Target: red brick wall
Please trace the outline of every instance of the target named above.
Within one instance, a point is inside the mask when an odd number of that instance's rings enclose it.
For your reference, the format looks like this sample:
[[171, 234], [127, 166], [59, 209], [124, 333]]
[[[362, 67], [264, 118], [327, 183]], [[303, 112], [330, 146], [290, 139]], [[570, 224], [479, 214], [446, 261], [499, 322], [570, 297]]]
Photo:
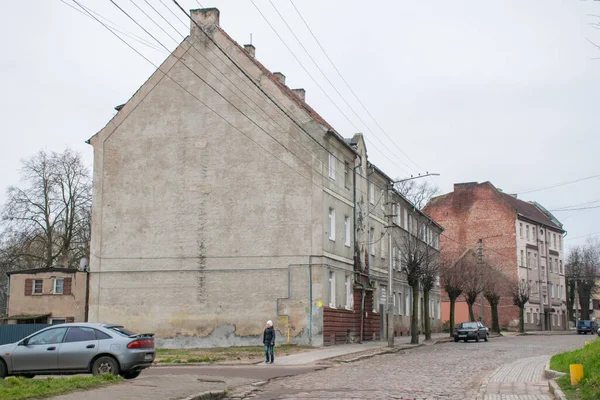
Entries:
[[[456, 260], [468, 247], [476, 251], [479, 238], [483, 238], [483, 252], [485, 261], [504, 272], [507, 277], [516, 282], [518, 272], [516, 239], [516, 212], [500, 196], [494, 186], [487, 182], [482, 184], [471, 183], [455, 185], [454, 191], [443, 196], [436, 198], [425, 207], [424, 211], [444, 228], [440, 241], [442, 257], [446, 257], [450, 260]], [[509, 293], [505, 293], [499, 312], [501, 326], [507, 326], [510, 320], [518, 317], [518, 308], [512, 306], [512, 300]], [[485, 322], [489, 321], [490, 315], [489, 304], [485, 301]], [[480, 315], [480, 307], [476, 304], [475, 316]], [[447, 299], [447, 295], [443, 292], [443, 298]]]
[[[353, 310], [339, 309], [324, 307], [323, 312], [323, 337], [324, 345], [340, 344], [359, 341], [360, 336], [361, 308], [362, 293], [360, 289], [354, 289], [354, 303]], [[373, 308], [373, 292], [366, 290], [365, 297], [365, 311], [363, 340], [373, 340], [374, 336], [376, 340], [380, 339], [379, 335], [380, 331], [380, 314], [372, 312]]]

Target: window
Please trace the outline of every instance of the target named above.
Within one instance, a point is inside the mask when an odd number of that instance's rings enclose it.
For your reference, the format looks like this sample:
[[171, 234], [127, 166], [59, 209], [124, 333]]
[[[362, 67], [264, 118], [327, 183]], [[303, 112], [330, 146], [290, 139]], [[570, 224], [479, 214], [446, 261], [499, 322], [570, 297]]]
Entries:
[[527, 312], [526, 315], [526, 322], [529, 323], [531, 322], [531, 316], [530, 312]]
[[530, 239], [529, 230], [529, 225], [526, 225], [526, 240], [529, 240]]
[[385, 192], [384, 194], [384, 189], [381, 189], [380, 193], [380, 197], [379, 201], [381, 210], [385, 210], [385, 203], [384, 198]]
[[62, 324], [66, 323], [66, 319], [64, 318], [52, 318], [51, 320], [51, 324], [54, 325]]
[[560, 319], [561, 321], [560, 315], [557, 315], [557, 326], [560, 326]]
[[398, 308], [399, 312], [398, 313], [399, 315], [403, 315], [404, 308], [402, 304], [402, 294], [400, 291], [398, 294]]
[[370, 254], [373, 256], [375, 256], [375, 230], [376, 229], [372, 228], [370, 230], [369, 242], [370, 248]]
[[386, 247], [385, 232], [382, 232], [381, 235], [381, 258], [385, 258], [386, 254]]
[[61, 328], [55, 328], [46, 330], [35, 335], [29, 338], [27, 345], [39, 345], [54, 344], [61, 343], [64, 337], [67, 330], [66, 326]]
[[554, 295], [554, 285], [551, 283], [549, 284], [550, 288], [550, 297], [552, 298], [556, 297]]
[[522, 240], [523, 237], [523, 225], [521, 222], [519, 225], [519, 235]]
[[399, 213], [398, 207], [396, 203], [392, 203], [391, 208], [391, 212], [393, 221], [397, 223], [397, 217], [398, 211]]
[[532, 261], [531, 256], [531, 252], [528, 251], [527, 254], [527, 263], [528, 267], [530, 267], [531, 269]]
[[374, 205], [375, 203], [375, 187], [373, 182], [369, 183], [369, 198], [370, 204]]
[[408, 215], [408, 232], [412, 232], [412, 216], [410, 215]]
[[406, 293], [405, 296], [405, 304], [404, 302], [405, 308], [405, 315], [410, 315], [410, 297], [409, 293]]
[[96, 340], [96, 335], [93, 328], [83, 327], [70, 327], [65, 338], [65, 342], [72, 342], [91, 341]]
[[352, 277], [353, 276], [350, 275], [346, 276], [345, 286], [346, 290], [346, 304], [345, 308], [351, 310], [353, 306], [352, 282]]
[[550, 273], [553, 272], [553, 267], [552, 258], [548, 258], [549, 267], [549, 271]]
[[344, 173], [344, 182], [345, 188], [350, 188], [350, 170], [349, 163], [347, 162], [345, 162]]
[[537, 232], [536, 227], [532, 227], [532, 237], [533, 241], [536, 241], [537, 237]]
[[[558, 237], [559, 249], [562, 250], [562, 236], [559, 235]], [[560, 317], [559, 320], [560, 322]]]
[[521, 259], [521, 266], [525, 266], [525, 263], [524, 250], [522, 250], [520, 251]]
[[335, 301], [336, 297], [335, 288], [335, 272], [331, 271], [329, 273], [329, 305], [330, 307], [335, 308], [336, 306]]
[[351, 230], [350, 217], [345, 215], [344, 219], [344, 223], [345, 241], [345, 245], [348, 247], [352, 246], [351, 245]]
[[398, 249], [398, 253], [397, 257], [398, 261], [398, 271], [400, 271], [402, 267], [402, 254], [401, 249]]
[[335, 241], [335, 211], [333, 208], [329, 208], [329, 220], [330, 224], [329, 231], [330, 229], [329, 235], [329, 239], [333, 241]]
[[563, 263], [561, 259], [559, 262], [559, 273], [562, 274], [563, 274]]
[[392, 268], [395, 269], [397, 268], [397, 262], [396, 251], [397, 251], [396, 247], [393, 247], [392, 250]]
[[556, 234], [553, 234], [553, 247], [556, 248], [557, 248], [557, 241]]
[[401, 222], [401, 211], [402, 209], [399, 203], [397, 205], [396, 203], [396, 208], [397, 212], [395, 218], [397, 225], [400, 226]]
[[56, 294], [63, 294], [64, 290], [64, 279], [60, 278], [58, 278], [54, 280], [54, 288], [53, 293]]
[[408, 230], [408, 213], [407, 209], [404, 209], [403, 212], [403, 217], [404, 229], [407, 230]]
[[33, 283], [32, 294], [42, 294], [43, 290], [43, 280], [34, 280]]
[[95, 335], [97, 340], [100, 340], [111, 339], [113, 338], [109, 335], [105, 333], [98, 330], [95, 330]]
[[333, 154], [331, 153], [329, 153], [329, 178], [335, 180], [335, 158]]

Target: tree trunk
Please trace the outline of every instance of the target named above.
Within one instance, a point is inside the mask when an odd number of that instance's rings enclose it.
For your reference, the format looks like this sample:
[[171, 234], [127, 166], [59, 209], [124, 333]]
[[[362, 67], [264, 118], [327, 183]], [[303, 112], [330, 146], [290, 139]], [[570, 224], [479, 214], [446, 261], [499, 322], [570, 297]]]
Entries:
[[521, 333], [523, 333], [525, 332], [524, 325], [524, 311], [525, 305], [523, 304], [519, 306], [520, 315], [519, 313], [519, 327], [518, 331]]
[[589, 306], [590, 297], [587, 295], [579, 295], [579, 302], [581, 307], [580, 314], [580, 319], [584, 320], [588, 320], [590, 319]]
[[575, 287], [574, 283], [575, 281], [571, 279], [567, 280], [567, 305], [568, 321], [573, 321], [574, 319], [574, 311], [575, 291]]
[[455, 308], [456, 298], [451, 297], [450, 300], [450, 312], [449, 329], [449, 333], [452, 338], [454, 332], [455, 318]]
[[490, 304], [491, 308], [492, 324], [492, 331], [496, 333], [500, 333], [499, 321], [498, 308], [498, 302], [491, 302]]
[[411, 328], [411, 344], [419, 344], [419, 326], [418, 322], [419, 308], [419, 288], [418, 283], [413, 286], [411, 286], [413, 293], [412, 305]]
[[473, 303], [469, 302], [467, 302], [468, 306], [469, 317], [471, 322], [475, 322], [475, 319], [473, 309]]
[[423, 295], [423, 304], [424, 310], [423, 314], [425, 330], [425, 340], [431, 340], [431, 332], [430, 313], [430, 309], [429, 300], [430, 290], [424, 290]]

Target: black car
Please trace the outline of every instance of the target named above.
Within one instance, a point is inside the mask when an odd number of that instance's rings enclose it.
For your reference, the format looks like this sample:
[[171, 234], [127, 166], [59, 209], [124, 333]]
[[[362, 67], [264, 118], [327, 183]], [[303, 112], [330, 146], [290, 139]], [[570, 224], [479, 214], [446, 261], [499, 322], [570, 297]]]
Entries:
[[592, 333], [592, 334], [598, 330], [598, 326], [596, 322], [591, 320], [579, 320], [577, 324], [577, 333], [580, 334], [584, 333], [585, 334]]
[[456, 328], [454, 334], [454, 341], [457, 342], [460, 340], [464, 340], [465, 343], [469, 340], [474, 340], [477, 342], [479, 342], [481, 338], [487, 342], [489, 338], [489, 329], [480, 322], [461, 322]]

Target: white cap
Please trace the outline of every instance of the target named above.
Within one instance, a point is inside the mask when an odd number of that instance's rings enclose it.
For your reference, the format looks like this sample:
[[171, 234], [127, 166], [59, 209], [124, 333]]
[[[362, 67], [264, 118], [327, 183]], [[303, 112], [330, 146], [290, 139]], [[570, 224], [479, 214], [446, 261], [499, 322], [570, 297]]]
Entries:
[[267, 323], [267, 325], [272, 326], [273, 326], [273, 324], [271, 320], [268, 320]]

